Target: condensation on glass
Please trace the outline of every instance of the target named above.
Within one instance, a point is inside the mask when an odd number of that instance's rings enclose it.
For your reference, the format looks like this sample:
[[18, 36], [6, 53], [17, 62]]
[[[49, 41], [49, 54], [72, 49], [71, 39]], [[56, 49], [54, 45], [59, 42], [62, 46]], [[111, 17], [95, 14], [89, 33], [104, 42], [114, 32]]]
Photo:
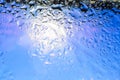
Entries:
[[110, 0], [112, 1], [104, 0], [64, 0], [15, 0], [17, 1], [9, 0], [0, 0], [0, 80], [120, 80], [120, 22], [120, 5], [118, 1]]

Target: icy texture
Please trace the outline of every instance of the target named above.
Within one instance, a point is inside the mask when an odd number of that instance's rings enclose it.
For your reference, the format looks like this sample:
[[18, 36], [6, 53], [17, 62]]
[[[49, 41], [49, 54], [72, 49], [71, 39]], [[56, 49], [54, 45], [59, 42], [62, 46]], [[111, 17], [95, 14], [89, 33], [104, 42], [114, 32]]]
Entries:
[[75, 8], [63, 7], [63, 5], [42, 6], [38, 5], [33, 6], [34, 2], [29, 2], [30, 5], [24, 4], [19, 4], [15, 2], [3, 4], [1, 2], [0, 9], [0, 80], [120, 80], [120, 42], [120, 13], [119, 15], [120, 10], [115, 8], [111, 9], [112, 10], [106, 9], [101, 10], [99, 9], [89, 8], [83, 3], [81, 3], [82, 7], [80, 8]]

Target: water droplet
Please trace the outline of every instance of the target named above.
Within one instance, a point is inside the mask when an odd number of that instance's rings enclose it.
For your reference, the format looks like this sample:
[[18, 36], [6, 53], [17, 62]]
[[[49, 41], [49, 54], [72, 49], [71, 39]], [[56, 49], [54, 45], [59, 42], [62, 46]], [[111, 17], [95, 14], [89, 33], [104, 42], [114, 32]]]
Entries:
[[103, 25], [103, 22], [101, 21], [99, 21], [99, 25]]
[[20, 3], [22, 1], [20, 0], [16, 0], [16, 2]]
[[24, 22], [20, 20], [18, 20], [17, 23], [18, 26], [21, 27], [22, 27], [23, 24], [24, 26]]
[[48, 65], [53, 64], [51, 62], [47, 61], [45, 61], [44, 64]]
[[85, 4], [81, 2], [80, 1], [81, 6], [81, 10], [86, 12], [87, 10], [88, 12], [88, 6]]
[[11, 10], [11, 14], [15, 14], [16, 12], [13, 10]]
[[15, 6], [16, 4], [16, 2], [14, 0], [11, 4], [11, 6]]
[[23, 9], [27, 9], [29, 7], [27, 5], [23, 5], [19, 8]]
[[51, 5], [51, 8], [54, 9], [62, 10], [62, 6], [64, 5], [58, 4], [55, 4]]
[[29, 5], [35, 5], [35, 0], [34, 2], [33, 0], [29, 2]]

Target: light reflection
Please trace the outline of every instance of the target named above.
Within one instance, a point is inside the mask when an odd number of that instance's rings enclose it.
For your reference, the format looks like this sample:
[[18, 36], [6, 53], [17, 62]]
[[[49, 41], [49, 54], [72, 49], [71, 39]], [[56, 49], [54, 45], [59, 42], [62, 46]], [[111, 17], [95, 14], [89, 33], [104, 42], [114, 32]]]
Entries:
[[[63, 23], [61, 25], [61, 22], [54, 19], [49, 15], [44, 16], [40, 15], [39, 15], [37, 16], [35, 17], [37, 18], [30, 19], [28, 23], [27, 29], [25, 30], [29, 38], [32, 45], [31, 44], [31, 49], [30, 53], [32, 56], [33, 57], [39, 57], [40, 60], [45, 60], [44, 63], [45, 64], [51, 64], [51, 62], [47, 61], [46, 57], [48, 57], [48, 55], [50, 59], [53, 57], [57, 57], [61, 56], [66, 55], [71, 51], [72, 51], [72, 48], [69, 47], [72, 47], [68, 40], [68, 31], [65, 27], [65, 22]], [[61, 14], [62, 19], [61, 21], [63, 22], [64, 18], [63, 14], [62, 16]], [[47, 19], [46, 23], [45, 20], [45, 19]]]
[[38, 24], [37, 22], [37, 25], [35, 21], [32, 26], [28, 29], [28, 35], [32, 41], [33, 45], [33, 46], [38, 48], [39, 46], [39, 48], [42, 53], [42, 54], [46, 54], [50, 52], [51, 50], [56, 49], [61, 47], [65, 47], [63, 46], [65, 45], [67, 41], [66, 40], [66, 35], [65, 30], [63, 25], [60, 26], [55, 23], [49, 22]]

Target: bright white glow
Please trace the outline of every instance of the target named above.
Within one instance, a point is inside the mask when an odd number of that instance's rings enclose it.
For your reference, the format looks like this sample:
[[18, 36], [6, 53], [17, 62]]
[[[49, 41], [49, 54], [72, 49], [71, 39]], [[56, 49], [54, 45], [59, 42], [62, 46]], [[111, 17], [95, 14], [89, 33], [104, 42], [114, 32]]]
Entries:
[[[41, 56], [49, 55], [50, 57], [52, 54], [52, 58], [54, 54], [54, 57], [57, 53], [58, 52], [64, 51], [64, 49], [67, 45], [68, 41], [67, 40], [67, 35], [65, 27], [65, 24], [61, 24], [60, 21], [57, 21], [53, 19], [54, 18], [47, 15], [47, 16], [38, 15], [37, 17], [30, 20], [30, 23], [26, 30], [27, 33], [32, 44], [32, 50], [33, 56], [36, 55], [40, 57], [41, 59]], [[59, 14], [62, 16], [64, 15]], [[60, 18], [63, 19], [65, 18]], [[61, 54], [60, 52], [59, 54]]]
[[28, 30], [28, 34], [33, 43], [33, 46], [38, 48], [39, 46], [39, 50], [43, 53], [40, 54], [46, 54], [52, 50], [55, 49], [62, 47], [60, 48], [64, 47], [64, 46], [66, 43], [65, 39], [66, 41], [66, 35], [65, 30], [63, 25], [61, 25], [61, 26], [54, 22], [49, 22], [38, 24], [35, 23], [37, 22], [33, 22], [33, 24]]
[[[72, 51], [73, 53], [73, 46], [71, 45], [69, 37], [75, 33], [71, 32], [73, 31], [73, 27], [70, 22], [70, 26], [66, 26], [66, 22], [65, 22], [67, 18], [65, 17], [63, 13], [58, 11], [58, 12], [53, 10], [53, 12], [51, 12], [48, 10], [44, 10], [38, 13], [36, 17], [30, 17], [30, 18], [26, 23], [26, 25], [24, 29], [25, 31], [25, 36], [22, 36], [20, 39], [20, 44], [21, 42], [22, 46], [27, 45], [27, 48], [31, 48], [29, 50], [30, 56], [32, 56], [32, 59], [36, 59], [41, 60], [38, 62], [42, 62], [44, 64], [58, 64], [58, 62], [61, 62], [60, 65], [63, 64], [68, 64], [73, 56]], [[53, 17], [52, 13], [55, 12]], [[71, 57], [67, 57], [70, 56], [72, 56]], [[59, 19], [58, 17], [59, 15]], [[27, 36], [27, 40], [26, 38]], [[35, 65], [37, 65], [36, 63]], [[45, 13], [47, 14], [44, 14]]]

